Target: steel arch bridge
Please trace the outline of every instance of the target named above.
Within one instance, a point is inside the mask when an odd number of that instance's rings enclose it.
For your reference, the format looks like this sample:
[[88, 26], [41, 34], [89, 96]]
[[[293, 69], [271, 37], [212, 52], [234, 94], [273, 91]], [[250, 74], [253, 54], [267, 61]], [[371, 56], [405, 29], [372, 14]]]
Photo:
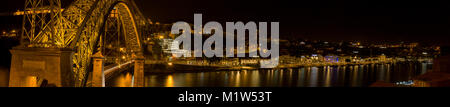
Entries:
[[[89, 71], [92, 70], [92, 58], [95, 53], [105, 56], [105, 63], [115, 63], [119, 65], [130, 61], [137, 56], [142, 56], [141, 39], [141, 35], [147, 35], [148, 31], [149, 21], [145, 18], [136, 5], [133, 0], [74, 0], [68, 7], [61, 7], [61, 0], [27, 0], [25, 7], [30, 14], [24, 16], [24, 27], [22, 36], [26, 38], [22, 40], [22, 45], [27, 48], [67, 48], [74, 51], [72, 58], [72, 65], [73, 75], [75, 79], [76, 86], [85, 86]], [[36, 7], [43, 3], [47, 3], [49, 6], [45, 8], [51, 14], [44, 17], [36, 11], [44, 11]]]

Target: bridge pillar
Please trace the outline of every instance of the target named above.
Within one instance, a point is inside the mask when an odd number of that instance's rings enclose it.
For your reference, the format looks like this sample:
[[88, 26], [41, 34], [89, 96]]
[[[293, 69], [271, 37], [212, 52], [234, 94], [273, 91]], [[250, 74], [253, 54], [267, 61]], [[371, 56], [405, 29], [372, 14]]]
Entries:
[[135, 58], [134, 73], [134, 82], [133, 87], [144, 87], [144, 59], [146, 59], [142, 56], [138, 56]]
[[104, 68], [104, 57], [101, 52], [99, 52], [95, 54], [92, 57], [94, 62], [93, 63], [92, 83], [92, 87], [105, 87], [105, 83]]
[[45, 86], [68, 87], [75, 87], [75, 82], [74, 75], [72, 69], [72, 57], [74, 52], [70, 49], [50, 48], [34, 48], [16, 47], [9, 51], [12, 55], [9, 86], [12, 87], [34, 87]]

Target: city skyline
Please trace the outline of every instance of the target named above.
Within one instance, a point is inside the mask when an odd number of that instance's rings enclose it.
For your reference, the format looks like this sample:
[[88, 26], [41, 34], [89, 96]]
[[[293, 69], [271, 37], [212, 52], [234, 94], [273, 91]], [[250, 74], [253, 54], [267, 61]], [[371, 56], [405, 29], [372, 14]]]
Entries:
[[[25, 9], [18, 8], [21, 2], [7, 2], [16, 3], [3, 8], [1, 28], [2, 52], [5, 59], [2, 63], [2, 76], [9, 79], [2, 80], [11, 87], [181, 87], [225, 86], [230, 87], [265, 87], [269, 86], [291, 87], [364, 87], [379, 86], [402, 87], [429, 87], [446, 85], [439, 83], [441, 79], [432, 75], [446, 72], [432, 72], [435, 71], [446, 71], [445, 64], [441, 64], [448, 54], [448, 43], [445, 36], [449, 33], [446, 29], [448, 22], [443, 14], [429, 13], [429, 11], [445, 8], [440, 6], [428, 7], [428, 3], [410, 2], [406, 3], [396, 2], [349, 2], [302, 2], [298, 3], [277, 1], [246, 2], [234, 1], [182, 1], [178, 2], [131, 0], [78, 0], [73, 2], [54, 0], [26, 0]], [[271, 22], [270, 32], [266, 27], [265, 22]], [[411, 8], [418, 4], [423, 7]], [[427, 80], [428, 77], [439, 81]], [[195, 74], [199, 78], [190, 78]], [[15, 7], [15, 11], [7, 10]], [[52, 60], [57, 57], [61, 60]]]
[[427, 99], [433, 103], [443, 102], [449, 91], [444, 88], [450, 86], [450, 41], [450, 15], [446, 12], [450, 9], [449, 0], [426, 1], [413, 1], [353, 0], [347, 1], [311, 0], [268, 0], [264, 1], [236, 0], [5, 0], [0, 5], [0, 74], [0, 88], [4, 89], [6, 102], [12, 100], [40, 105], [44, 103], [86, 104], [84, 102], [107, 104], [113, 101], [126, 104], [161, 105], [184, 104], [218, 105], [223, 104], [229, 105], [250, 104], [279, 106], [285, 104], [292, 106], [315, 105], [324, 103], [333, 105], [340, 104], [350, 105], [354, 103], [391, 105], [393, 101], [402, 105], [409, 104], [424, 103]]

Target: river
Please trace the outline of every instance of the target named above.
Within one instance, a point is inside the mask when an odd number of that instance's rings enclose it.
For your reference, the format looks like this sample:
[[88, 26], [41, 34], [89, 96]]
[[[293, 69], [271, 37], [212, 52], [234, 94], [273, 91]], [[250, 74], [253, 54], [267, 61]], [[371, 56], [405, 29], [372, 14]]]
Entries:
[[[285, 69], [246, 70], [234, 71], [214, 71], [210, 72], [206, 71], [201, 71], [192, 73], [149, 73], [158, 70], [166, 70], [164, 69], [145, 69], [149, 70], [145, 75], [145, 86], [148, 87], [369, 87], [373, 82], [381, 81], [393, 83], [396, 82], [409, 80], [417, 76], [425, 73], [431, 71], [432, 64], [413, 62], [401, 62], [403, 63], [387, 64], [355, 65], [353, 66], [341, 66], [309, 67]], [[109, 82], [113, 82], [109, 87], [128, 87], [133, 80], [133, 76], [129, 71], [107, 81]]]

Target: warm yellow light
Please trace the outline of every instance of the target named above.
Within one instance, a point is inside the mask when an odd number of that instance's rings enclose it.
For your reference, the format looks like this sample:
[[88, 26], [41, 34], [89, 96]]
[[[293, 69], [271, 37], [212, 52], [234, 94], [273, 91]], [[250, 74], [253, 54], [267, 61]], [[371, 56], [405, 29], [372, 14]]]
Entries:
[[168, 65], [171, 66], [174, 64], [170, 62], [169, 61]]
[[174, 80], [172, 75], [169, 75], [167, 78], [166, 82], [165, 87], [174, 87]]
[[25, 87], [37, 87], [38, 86], [37, 83], [37, 77], [35, 76], [30, 76], [25, 79], [27, 79], [26, 84], [27, 86]]
[[160, 34], [159, 39], [164, 39], [164, 37], [165, 36], [161, 35]]
[[[58, 9], [52, 10], [54, 11], [47, 9], [45, 10], [34, 10], [20, 11], [14, 12], [13, 15], [18, 16], [18, 15], [33, 14], [45, 14], [58, 11]], [[63, 10], [65, 9], [60, 9], [61, 12], [65, 11]]]

